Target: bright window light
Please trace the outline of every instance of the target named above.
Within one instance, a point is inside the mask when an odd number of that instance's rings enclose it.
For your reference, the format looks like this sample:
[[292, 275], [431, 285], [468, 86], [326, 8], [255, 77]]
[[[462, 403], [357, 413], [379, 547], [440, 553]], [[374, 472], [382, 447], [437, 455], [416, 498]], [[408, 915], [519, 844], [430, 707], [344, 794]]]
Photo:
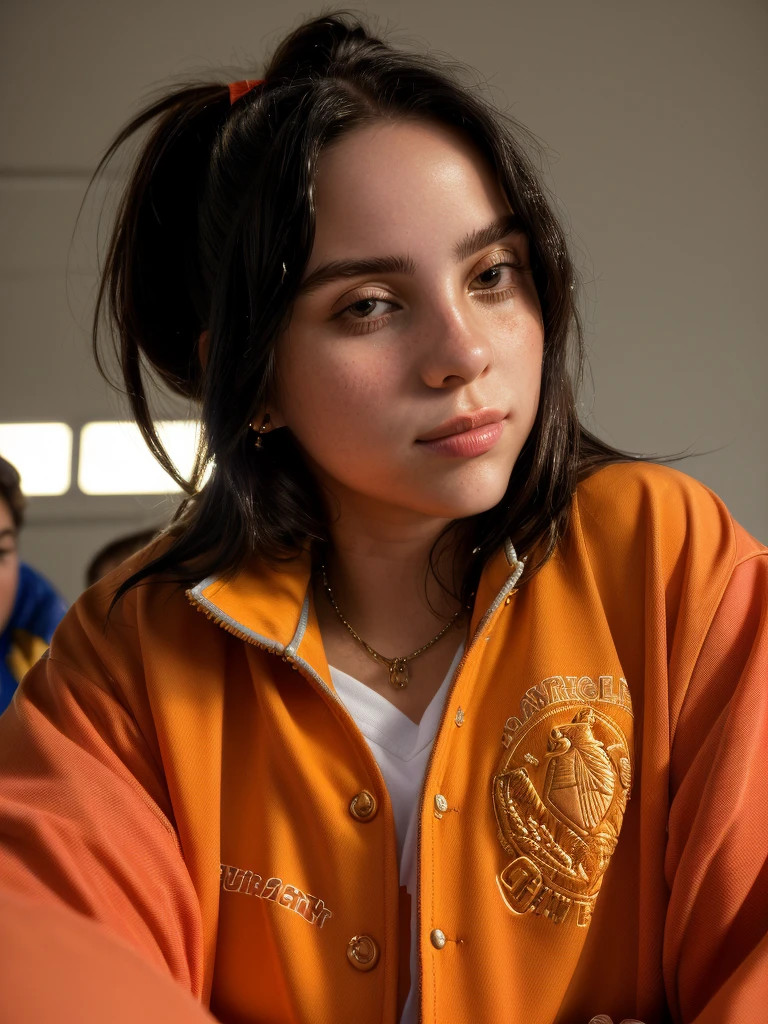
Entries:
[[0, 455], [13, 464], [20, 474], [22, 492], [29, 496], [65, 494], [70, 488], [73, 434], [70, 426], [64, 423], [0, 423]]
[[[133, 422], [88, 422], [81, 431], [78, 482], [81, 491], [90, 495], [123, 494], [165, 494], [180, 491], [179, 487], [153, 457], [142, 438], [138, 426]], [[193, 467], [199, 424], [195, 421], [161, 421], [156, 424], [159, 437], [170, 457], [183, 476], [189, 477]]]

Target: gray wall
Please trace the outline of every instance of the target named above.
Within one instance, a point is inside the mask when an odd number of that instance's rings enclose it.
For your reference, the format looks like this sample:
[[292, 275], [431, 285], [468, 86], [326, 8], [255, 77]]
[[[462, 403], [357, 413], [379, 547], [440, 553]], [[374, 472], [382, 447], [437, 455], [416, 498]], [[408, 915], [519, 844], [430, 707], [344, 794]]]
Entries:
[[[720, 449], [679, 466], [713, 488], [750, 532], [768, 542], [766, 391], [768, 361], [760, 318], [767, 271], [765, 168], [768, 164], [764, 111], [768, 14], [763, 3], [746, 0], [647, 0], [643, 4], [570, 0], [487, 0], [482, 4], [383, 1], [355, 7], [376, 14], [399, 44], [440, 50], [472, 65], [487, 79], [494, 97], [548, 145], [548, 179], [565, 209], [585, 287], [585, 316], [592, 377], [584, 392], [584, 417], [598, 432], [619, 446], [644, 453]], [[0, 353], [0, 421], [65, 420], [75, 427], [92, 418], [117, 418], [121, 407], [91, 367], [87, 325], [95, 278], [95, 202], [88, 203], [80, 231], [70, 239], [88, 177], [107, 142], [150, 89], [173, 76], [221, 65], [258, 75], [262, 57], [303, 15], [321, 12], [321, 5], [198, 0], [80, 0], [67, 4], [41, 0], [3, 4], [0, 28], [0, 306], [4, 331]], [[74, 492], [59, 498], [33, 498], [22, 551], [73, 598], [79, 592], [86, 560], [106, 539], [167, 517], [170, 499], [87, 498]]]

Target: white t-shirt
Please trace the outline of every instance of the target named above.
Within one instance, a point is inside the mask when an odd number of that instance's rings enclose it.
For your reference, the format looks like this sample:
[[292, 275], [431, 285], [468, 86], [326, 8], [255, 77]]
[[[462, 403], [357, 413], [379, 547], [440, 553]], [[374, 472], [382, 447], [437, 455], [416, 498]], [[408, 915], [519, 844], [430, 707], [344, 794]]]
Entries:
[[417, 725], [383, 696], [365, 684], [341, 670], [329, 666], [334, 687], [364, 736], [379, 766], [387, 786], [394, 814], [397, 842], [400, 886], [405, 888], [410, 898], [410, 969], [411, 985], [400, 1019], [401, 1024], [416, 1024], [419, 1015], [418, 986], [414, 982], [418, 969], [417, 942], [417, 813], [422, 784], [428, 760], [441, 718], [450, 682], [464, 651], [462, 642], [442, 683]]

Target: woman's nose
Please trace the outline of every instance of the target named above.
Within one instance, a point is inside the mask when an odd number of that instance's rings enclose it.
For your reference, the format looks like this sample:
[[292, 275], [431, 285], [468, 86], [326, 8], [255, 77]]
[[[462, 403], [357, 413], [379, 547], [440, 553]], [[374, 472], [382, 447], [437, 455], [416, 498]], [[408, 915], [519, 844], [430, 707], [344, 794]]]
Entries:
[[422, 336], [425, 342], [420, 351], [420, 371], [422, 379], [429, 387], [438, 389], [467, 384], [484, 375], [490, 367], [492, 358], [490, 340], [479, 324], [470, 323], [461, 311], [452, 306], [437, 314], [432, 313], [429, 333]]

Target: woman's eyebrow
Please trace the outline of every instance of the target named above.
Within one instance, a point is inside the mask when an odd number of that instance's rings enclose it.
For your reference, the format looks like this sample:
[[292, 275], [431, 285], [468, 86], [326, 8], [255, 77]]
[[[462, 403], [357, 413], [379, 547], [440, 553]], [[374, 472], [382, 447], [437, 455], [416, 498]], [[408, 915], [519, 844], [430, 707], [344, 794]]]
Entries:
[[[409, 255], [393, 256], [330, 261], [317, 267], [299, 286], [297, 297], [305, 296], [336, 280], [363, 275], [381, 273], [398, 273], [414, 276], [418, 265]], [[512, 234], [523, 233], [523, 227], [517, 214], [506, 214], [482, 228], [472, 231], [454, 245], [453, 253], [456, 263], [460, 262], [487, 246], [503, 239]]]

